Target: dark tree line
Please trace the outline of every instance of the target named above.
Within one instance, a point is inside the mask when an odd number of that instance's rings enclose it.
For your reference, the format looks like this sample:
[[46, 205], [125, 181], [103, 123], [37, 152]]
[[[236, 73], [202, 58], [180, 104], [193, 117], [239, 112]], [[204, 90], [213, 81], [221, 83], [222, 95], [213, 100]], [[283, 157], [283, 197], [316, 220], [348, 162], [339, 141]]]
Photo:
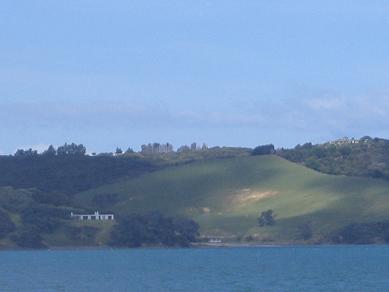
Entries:
[[176, 246], [187, 247], [197, 239], [199, 225], [192, 220], [166, 216], [158, 212], [154, 212], [146, 215], [133, 215], [127, 216], [119, 220], [118, 224], [113, 227], [111, 245], [121, 247], [136, 247], [152, 245], [153, 246]]
[[12, 241], [17, 245], [21, 247], [32, 248], [39, 248], [44, 247], [41, 235], [54, 232], [59, 228], [63, 226], [68, 218], [69, 207], [56, 206], [44, 203], [45, 199], [41, 199], [42, 192], [35, 189], [23, 190], [20, 189], [16, 190], [9, 187], [4, 187], [0, 189], [0, 238], [7, 238]]
[[328, 240], [334, 243], [343, 244], [361, 244], [384, 243], [389, 243], [389, 221], [381, 221], [383, 222], [361, 223], [353, 223], [346, 226], [335, 232], [329, 236]]
[[15, 230], [15, 225], [12, 221], [9, 216], [6, 212], [0, 210], [0, 238], [2, 238], [4, 237], [11, 232]]
[[[82, 156], [86, 155], [87, 151], [86, 147], [82, 144], [78, 144], [72, 143], [71, 144], [65, 143], [65, 144], [56, 148], [52, 145], [51, 145], [45, 150], [41, 153], [31, 148], [27, 149], [18, 149], [13, 156], [18, 157], [26, 157], [45, 156], [49, 157], [62, 156], [60, 157], [69, 156]], [[174, 150], [174, 146], [170, 143], [161, 143], [155, 142], [141, 145], [141, 149], [138, 153], [145, 155], [151, 155], [171, 153], [176, 153], [190, 151], [204, 151], [208, 149], [208, 147], [204, 142], [201, 146], [195, 142], [189, 145], [183, 145], [178, 147], [177, 151]], [[124, 152], [121, 147], [116, 147], [115, 151], [111, 152], [103, 153], [91, 153], [91, 156], [122, 156], [125, 154], [134, 154], [135, 152], [130, 146]]]
[[180, 146], [177, 150], [178, 153], [182, 152], [197, 151], [204, 151], [208, 150], [208, 147], [204, 142], [201, 146], [199, 145], [195, 142], [193, 142], [190, 146], [186, 145], [184, 145]]
[[361, 176], [379, 178], [389, 179], [389, 140], [384, 139], [372, 138], [366, 136], [358, 140], [347, 140], [340, 142], [335, 142], [315, 145], [308, 143], [302, 145], [298, 145], [293, 149], [282, 149], [276, 153], [280, 156], [291, 161], [302, 164], [308, 167], [324, 173], [339, 175]]
[[91, 156], [85, 155], [85, 148], [79, 145], [71, 144], [65, 147], [60, 147], [56, 150], [50, 147], [48, 150], [40, 155], [36, 154], [32, 154], [28, 151], [21, 154], [22, 152], [14, 156], [0, 156], [0, 186], [11, 186], [17, 188], [36, 188], [47, 193], [47, 197], [51, 194], [58, 196], [69, 195], [113, 181], [120, 177], [133, 177], [159, 168], [158, 166], [144, 159], [137, 157], [127, 156], [119, 158], [108, 156]]
[[252, 152], [252, 155], [267, 155], [274, 154], [275, 152], [275, 148], [273, 144], [270, 144], [266, 145], [261, 145], [254, 148]]
[[78, 145], [74, 143], [69, 144], [65, 143], [64, 145], [58, 147], [58, 149], [57, 149], [52, 145], [49, 146], [48, 149], [39, 154], [37, 150], [32, 150], [31, 148], [26, 150], [20, 149], [17, 150], [14, 156], [17, 157], [31, 157], [40, 155], [43, 156], [51, 157], [58, 156], [62, 157], [67, 156], [84, 156], [86, 153], [86, 148], [84, 145], [80, 144]]
[[[141, 153], [145, 155], [149, 155], [162, 154], [171, 153], [175, 152], [174, 149], [173, 145], [169, 143], [164, 144], [156, 143], [148, 143], [150, 144], [145, 144], [141, 146]], [[204, 142], [201, 146], [194, 142], [189, 146], [187, 145], [182, 145], [177, 149], [176, 153], [195, 151], [206, 151], [208, 148], [206, 144]]]
[[146, 145], [145, 144], [141, 146], [141, 153], [144, 154], [154, 154], [169, 153], [173, 152], [173, 145], [169, 143], [164, 144], [156, 143], [150, 143]]

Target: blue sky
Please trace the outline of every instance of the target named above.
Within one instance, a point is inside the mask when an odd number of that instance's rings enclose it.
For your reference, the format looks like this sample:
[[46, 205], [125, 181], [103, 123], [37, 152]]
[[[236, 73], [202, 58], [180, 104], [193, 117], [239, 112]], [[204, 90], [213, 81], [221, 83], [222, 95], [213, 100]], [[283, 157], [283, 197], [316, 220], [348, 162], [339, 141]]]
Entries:
[[374, 0], [283, 1], [177, 0], [160, 1], [40, 0], [11, 1], [3, 0], [0, 4], [0, 153], [9, 153], [20, 147], [44, 148], [50, 143], [57, 145], [67, 142], [84, 143], [90, 151], [112, 151], [117, 146], [139, 148], [140, 144], [153, 141], [170, 142], [177, 146], [195, 141], [215, 145], [248, 146], [272, 142], [277, 146], [292, 146], [309, 141], [321, 142], [342, 136], [372, 136], [389, 137], [389, 2]]

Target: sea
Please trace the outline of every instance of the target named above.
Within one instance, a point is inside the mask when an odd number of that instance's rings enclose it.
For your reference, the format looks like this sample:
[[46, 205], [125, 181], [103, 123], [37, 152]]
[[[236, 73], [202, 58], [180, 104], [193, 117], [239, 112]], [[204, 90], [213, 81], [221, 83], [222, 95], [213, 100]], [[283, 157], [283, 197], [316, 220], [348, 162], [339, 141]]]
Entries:
[[77, 250], [9, 251], [0, 251], [0, 291], [209, 291], [389, 291], [389, 246], [382, 245], [354, 246], [274, 246], [223, 248], [195, 248], [183, 249], [165, 248]]

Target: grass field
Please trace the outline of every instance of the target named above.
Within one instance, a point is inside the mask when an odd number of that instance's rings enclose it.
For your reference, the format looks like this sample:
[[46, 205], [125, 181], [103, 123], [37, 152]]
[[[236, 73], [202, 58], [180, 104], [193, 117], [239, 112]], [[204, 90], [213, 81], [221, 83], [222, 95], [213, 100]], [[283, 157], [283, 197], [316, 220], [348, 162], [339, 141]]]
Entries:
[[[299, 231], [302, 225], [309, 225], [313, 232], [313, 240], [352, 222], [362, 222], [380, 220], [389, 218], [389, 182], [375, 179], [325, 175], [275, 156], [252, 156], [228, 159], [203, 161], [181, 166], [172, 167], [136, 178], [90, 190], [76, 195], [75, 203], [81, 207], [106, 211], [112, 211], [119, 215], [134, 213], [143, 213], [158, 210], [164, 213], [191, 217], [199, 223], [202, 235], [221, 235], [237, 237], [245, 237], [249, 235], [263, 241], [284, 241], [299, 240]], [[257, 218], [261, 212], [268, 209], [274, 210], [277, 222], [274, 227], [257, 228]], [[114, 203], [103, 208], [96, 205], [94, 197], [114, 193], [117, 199]]]

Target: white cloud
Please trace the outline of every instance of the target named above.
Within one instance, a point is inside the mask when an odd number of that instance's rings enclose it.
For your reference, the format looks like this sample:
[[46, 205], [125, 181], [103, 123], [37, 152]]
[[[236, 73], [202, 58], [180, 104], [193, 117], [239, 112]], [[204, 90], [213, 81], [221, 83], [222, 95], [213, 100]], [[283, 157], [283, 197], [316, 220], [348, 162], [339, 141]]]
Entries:
[[309, 99], [304, 100], [304, 104], [310, 109], [319, 112], [323, 112], [326, 114], [336, 113], [337, 114], [341, 112], [343, 115], [350, 116], [360, 116], [360, 117], [368, 115], [370, 116], [383, 115], [387, 115], [389, 112], [389, 96], [380, 94], [375, 95], [371, 94], [372, 95], [356, 96], [351, 96], [315, 98]]

